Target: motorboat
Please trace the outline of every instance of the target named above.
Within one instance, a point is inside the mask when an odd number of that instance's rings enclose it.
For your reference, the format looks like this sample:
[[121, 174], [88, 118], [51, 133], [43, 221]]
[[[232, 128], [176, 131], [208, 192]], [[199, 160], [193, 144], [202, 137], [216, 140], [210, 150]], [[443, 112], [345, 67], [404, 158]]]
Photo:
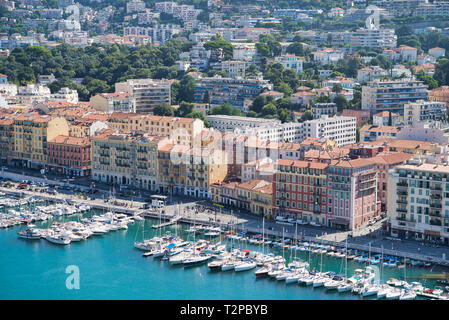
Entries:
[[221, 267], [221, 270], [224, 271], [228, 271], [233, 270], [236, 264], [236, 261], [234, 260], [228, 260], [228, 261], [224, 263]]
[[300, 278], [301, 274], [300, 272], [296, 271], [294, 272], [286, 278], [285, 279], [286, 284], [295, 283], [297, 283], [299, 278]]
[[38, 240], [41, 238], [41, 234], [39, 231], [35, 229], [27, 228], [26, 230], [18, 232], [19, 237], [21, 238], [33, 240]]
[[332, 280], [334, 279], [328, 279], [324, 284], [325, 289], [328, 290], [334, 290], [338, 288], [342, 283], [342, 281]]
[[394, 289], [387, 285], [381, 285], [377, 293], [377, 298], [380, 299], [386, 298], [386, 295]]
[[245, 271], [250, 270], [256, 267], [256, 262], [252, 261], [242, 261], [242, 262], [235, 265], [234, 270], [237, 272]]
[[213, 257], [210, 255], [195, 255], [193, 256], [187, 257], [183, 262], [184, 267], [188, 267], [196, 265], [198, 265], [207, 261]]
[[256, 277], [260, 277], [267, 276], [268, 274], [271, 270], [272, 269], [270, 265], [265, 265], [255, 271], [254, 273]]
[[316, 275], [314, 279], [312, 284], [314, 288], [324, 286], [324, 284], [328, 279], [328, 278], [322, 275]]
[[56, 234], [52, 235], [47, 235], [45, 239], [52, 243], [64, 245], [67, 245], [71, 243], [71, 239], [68, 236], [60, 234]]
[[207, 266], [208, 266], [210, 270], [221, 270], [222, 265], [226, 262], [222, 260], [215, 260], [210, 262], [209, 262]]
[[417, 294], [412, 290], [402, 290], [402, 292], [399, 298], [399, 300], [412, 300], [416, 299]]
[[375, 295], [376, 295], [380, 288], [378, 285], [374, 284], [370, 284], [366, 286], [365, 286], [361, 292], [361, 295], [364, 297]]
[[387, 293], [385, 297], [388, 300], [398, 300], [400, 298], [401, 294], [401, 290], [396, 289], [392, 288], [393, 289], [388, 292]]

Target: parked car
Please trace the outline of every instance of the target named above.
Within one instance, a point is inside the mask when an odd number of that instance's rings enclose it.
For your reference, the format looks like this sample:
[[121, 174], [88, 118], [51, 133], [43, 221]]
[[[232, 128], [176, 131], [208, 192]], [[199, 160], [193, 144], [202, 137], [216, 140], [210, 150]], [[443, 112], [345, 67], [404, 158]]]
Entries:
[[17, 188], [18, 189], [27, 189], [28, 187], [29, 186], [25, 183], [22, 183], [18, 185]]

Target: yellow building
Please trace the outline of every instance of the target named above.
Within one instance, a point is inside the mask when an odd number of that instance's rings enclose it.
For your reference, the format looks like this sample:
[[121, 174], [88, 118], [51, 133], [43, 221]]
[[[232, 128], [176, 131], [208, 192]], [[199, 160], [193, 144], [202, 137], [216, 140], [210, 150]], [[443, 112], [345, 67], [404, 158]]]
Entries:
[[183, 194], [186, 183], [187, 176], [186, 171], [186, 165], [183, 159], [189, 150], [188, 146], [176, 144], [172, 142], [161, 144], [158, 147], [158, 167], [159, 189], [160, 193], [179, 194]]
[[259, 179], [255, 179], [242, 183], [241, 183], [235, 187], [236, 207], [249, 211], [254, 214], [261, 215], [270, 216], [272, 212], [272, 183], [264, 180]]
[[158, 183], [157, 157], [158, 144], [161, 138], [143, 134], [136, 134], [128, 132], [118, 132], [108, 129], [101, 129], [92, 139], [92, 176], [94, 180], [117, 185], [122, 185], [156, 191]]
[[43, 116], [36, 113], [29, 113], [27, 114], [21, 114], [14, 119], [14, 159], [17, 164], [21, 166], [25, 166], [31, 168], [40, 168], [44, 167], [47, 161], [47, 141], [51, 140], [59, 135], [68, 135], [69, 131], [68, 123], [64, 118], [58, 117]]
[[191, 148], [188, 153], [188, 157], [186, 163], [186, 172], [187, 176], [186, 185], [184, 193], [186, 195], [204, 198], [211, 198], [210, 188], [212, 184], [223, 181], [227, 175], [227, 170], [226, 153], [221, 150], [213, 148]]
[[162, 136], [171, 138], [178, 144], [190, 146], [199, 145], [201, 144], [201, 133], [205, 127], [203, 120], [192, 118], [170, 117], [138, 114], [130, 114], [115, 112], [110, 115], [108, 119], [108, 124], [111, 129], [125, 130], [146, 133], [155, 136]]

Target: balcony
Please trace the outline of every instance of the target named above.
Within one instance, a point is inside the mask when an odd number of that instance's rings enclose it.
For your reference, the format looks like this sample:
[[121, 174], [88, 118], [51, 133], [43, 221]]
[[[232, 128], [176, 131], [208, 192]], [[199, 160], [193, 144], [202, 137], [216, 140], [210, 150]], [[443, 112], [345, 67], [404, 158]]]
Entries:
[[407, 221], [407, 220], [406, 216], [398, 216], [397, 215], [396, 220], [401, 221]]
[[442, 226], [441, 220], [430, 220], [429, 224], [431, 225], [438, 226]]
[[399, 199], [395, 201], [397, 202], [395, 203], [402, 204], [406, 204], [409, 202], [406, 200]]
[[406, 208], [397, 208], [396, 211], [398, 212], [402, 212], [407, 213], [408, 212]]
[[431, 194], [430, 197], [431, 199], [438, 200], [442, 200], [442, 196], [438, 194]]
[[398, 182], [397, 185], [399, 187], [408, 187], [408, 183], [406, 182]]
[[431, 211], [427, 214], [430, 216], [437, 217], [441, 217], [441, 213], [439, 211], [437, 212], [433, 212]]
[[442, 204], [440, 203], [430, 203], [430, 208], [440, 209], [442, 208]]
[[397, 194], [400, 195], [408, 195], [408, 192], [406, 191], [398, 191]]

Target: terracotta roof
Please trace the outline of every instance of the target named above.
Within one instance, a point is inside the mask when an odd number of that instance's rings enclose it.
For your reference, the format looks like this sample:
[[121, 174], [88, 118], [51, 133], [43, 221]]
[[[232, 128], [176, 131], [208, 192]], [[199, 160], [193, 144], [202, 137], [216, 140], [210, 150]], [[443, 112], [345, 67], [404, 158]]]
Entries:
[[[379, 117], [389, 117], [389, 113], [390, 113], [389, 111], [383, 111], [373, 115], [374, 118], [374, 116]], [[392, 117], [399, 117], [399, 115], [395, 113], [391, 112], [391, 114]]]
[[269, 184], [271, 185], [272, 183], [265, 180], [257, 179], [253, 179], [239, 184], [237, 187], [241, 189], [251, 190], [258, 189], [264, 187]]
[[364, 131], [373, 132], [394, 133], [398, 133], [402, 130], [398, 127], [392, 126], [384, 126], [368, 125], [364, 125], [360, 130], [360, 132], [366, 132]]
[[373, 157], [374, 163], [381, 164], [385, 164], [392, 165], [402, 163], [409, 159], [413, 157], [413, 155], [408, 153], [398, 152], [382, 152]]
[[357, 158], [359, 159], [349, 160], [335, 160], [331, 162], [331, 165], [334, 166], [341, 167], [354, 168], [367, 166], [371, 164], [375, 164], [372, 158]]
[[61, 135], [57, 136], [53, 139], [47, 142], [52, 143], [54, 143], [70, 145], [83, 146], [87, 146], [91, 144], [89, 139], [88, 138], [80, 137], [76, 137]]
[[318, 169], [322, 170], [328, 167], [328, 164], [324, 163], [307, 161], [296, 160], [280, 159], [276, 162], [277, 165], [290, 166], [304, 168]]

